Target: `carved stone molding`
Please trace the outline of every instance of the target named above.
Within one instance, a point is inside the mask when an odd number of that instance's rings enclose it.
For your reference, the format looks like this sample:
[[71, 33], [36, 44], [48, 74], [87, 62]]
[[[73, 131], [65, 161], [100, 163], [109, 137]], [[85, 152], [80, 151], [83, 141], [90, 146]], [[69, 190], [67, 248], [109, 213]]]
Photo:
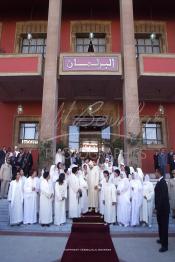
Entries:
[[134, 24], [135, 29], [135, 33], [140, 33], [149, 34], [153, 32], [159, 35], [160, 35], [161, 45], [161, 52], [164, 53], [167, 51], [167, 38], [166, 27], [166, 23], [161, 21], [135, 21]]
[[75, 52], [76, 48], [76, 34], [79, 33], [91, 33], [89, 32], [98, 33], [104, 33], [106, 37], [106, 52], [111, 52], [111, 22], [109, 21], [71, 21], [71, 29], [70, 34], [71, 34], [70, 38], [71, 44], [71, 51], [74, 52]]
[[47, 32], [47, 21], [25, 21], [23, 22], [17, 22], [16, 25], [15, 43], [14, 49], [16, 53], [19, 53], [20, 49], [21, 39], [22, 41], [22, 36], [28, 32], [34, 33], [37, 34], [46, 34]]

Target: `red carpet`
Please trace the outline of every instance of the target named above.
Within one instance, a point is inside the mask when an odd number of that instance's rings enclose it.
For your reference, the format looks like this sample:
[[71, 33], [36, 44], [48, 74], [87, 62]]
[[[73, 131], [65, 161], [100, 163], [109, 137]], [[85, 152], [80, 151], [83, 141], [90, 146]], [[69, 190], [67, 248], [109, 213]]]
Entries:
[[87, 214], [81, 218], [74, 219], [73, 221], [72, 230], [62, 257], [61, 262], [94, 262], [92, 261], [99, 262], [119, 262], [117, 255], [115, 251], [109, 231], [109, 227], [105, 225], [103, 220], [100, 215], [93, 213], [89, 213], [91, 214]]

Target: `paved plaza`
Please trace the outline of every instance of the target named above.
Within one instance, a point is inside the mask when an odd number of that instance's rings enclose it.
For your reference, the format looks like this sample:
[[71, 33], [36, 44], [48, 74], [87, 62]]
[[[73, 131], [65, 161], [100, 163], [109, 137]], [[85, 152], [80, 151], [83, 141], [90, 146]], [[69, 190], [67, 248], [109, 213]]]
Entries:
[[[71, 231], [72, 222], [68, 219], [66, 224], [63, 226], [58, 226], [52, 225], [49, 227], [44, 228], [39, 225], [40, 224], [32, 225], [10, 226], [8, 219], [8, 201], [3, 199], [4, 200], [0, 200], [0, 252], [1, 262], [54, 262], [59, 261], [61, 257], [68, 239], [69, 234]], [[165, 262], [163, 261], [174, 262], [175, 254], [175, 221], [170, 217], [169, 236], [169, 251], [162, 254], [158, 252], [159, 246], [156, 242], [157, 236], [157, 225], [156, 218], [154, 215], [153, 220], [153, 224], [152, 228], [142, 227], [128, 227], [128, 228], [117, 226], [110, 226], [110, 230], [114, 245], [117, 253], [121, 262]]]
[[[61, 257], [65, 247], [68, 237], [57, 237], [21, 236], [0, 236], [0, 250], [1, 262], [54, 262], [59, 261]], [[121, 262], [165, 262], [174, 262], [175, 254], [175, 238], [169, 238], [169, 251], [164, 253], [159, 253], [158, 250], [159, 246], [156, 242], [156, 238], [136, 238], [124, 237], [120, 238], [114, 237], [116, 238], [112, 238], [116, 251]]]

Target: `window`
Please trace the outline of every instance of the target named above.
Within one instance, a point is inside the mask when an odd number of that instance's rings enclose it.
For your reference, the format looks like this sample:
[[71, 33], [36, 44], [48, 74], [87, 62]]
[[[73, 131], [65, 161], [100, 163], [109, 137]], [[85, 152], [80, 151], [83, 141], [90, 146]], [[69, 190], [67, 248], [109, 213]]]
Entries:
[[161, 42], [160, 35], [156, 35], [156, 38], [153, 40], [151, 39], [149, 34], [135, 34], [135, 47], [136, 53], [137, 55], [142, 54], [154, 54], [161, 53]]
[[20, 122], [19, 131], [19, 143], [22, 144], [38, 144], [39, 132], [39, 123], [37, 122]]
[[[85, 33], [78, 33], [80, 34], [76, 34], [76, 52], [80, 53], [84, 53], [88, 52], [89, 42], [90, 44], [89, 34]], [[101, 53], [107, 52], [106, 51], [106, 38], [104, 33], [95, 33], [94, 36], [93, 40], [92, 38], [92, 43], [94, 48], [94, 52]]]
[[46, 34], [37, 35], [33, 34], [32, 35], [32, 39], [30, 40], [28, 40], [26, 36], [22, 38], [21, 51], [21, 53], [28, 54], [45, 54], [46, 48]]
[[143, 144], [146, 145], [152, 145], [150, 144], [158, 145], [163, 144], [162, 129], [162, 123], [160, 122], [155, 122], [157, 123], [152, 122], [146, 123], [148, 122], [143, 122], [142, 125]]

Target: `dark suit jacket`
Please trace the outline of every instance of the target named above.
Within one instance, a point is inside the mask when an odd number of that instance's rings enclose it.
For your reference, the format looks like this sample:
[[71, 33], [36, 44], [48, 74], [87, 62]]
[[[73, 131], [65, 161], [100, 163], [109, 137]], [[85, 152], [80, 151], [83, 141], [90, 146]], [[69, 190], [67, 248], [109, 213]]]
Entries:
[[155, 209], [156, 209], [158, 213], [169, 214], [170, 213], [170, 209], [168, 193], [168, 188], [166, 182], [164, 178], [163, 178], [158, 182], [157, 183], [155, 187]]

